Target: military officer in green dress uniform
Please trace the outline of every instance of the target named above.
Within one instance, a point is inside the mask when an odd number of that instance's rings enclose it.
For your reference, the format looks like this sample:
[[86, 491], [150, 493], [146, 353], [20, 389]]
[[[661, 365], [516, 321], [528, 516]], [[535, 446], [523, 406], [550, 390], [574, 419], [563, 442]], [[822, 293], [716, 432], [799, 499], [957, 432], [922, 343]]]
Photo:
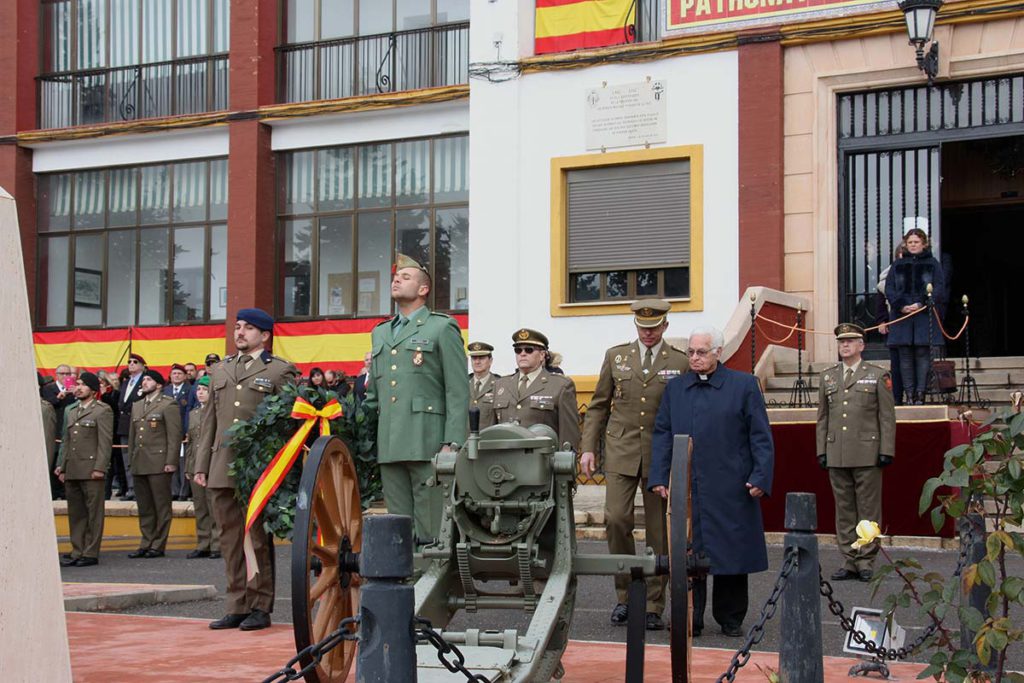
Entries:
[[[635, 553], [634, 530], [634, 500], [638, 485], [643, 493], [647, 545], [658, 554], [667, 554], [666, 499], [646, 489], [655, 416], [667, 381], [688, 371], [689, 365], [686, 354], [663, 340], [671, 304], [661, 299], [642, 299], [631, 304], [638, 339], [612, 347], [606, 351], [593, 397], [585, 415], [582, 444], [581, 471], [591, 477], [596, 469], [596, 454], [603, 441], [605, 479], [605, 520], [610, 554], [631, 554]], [[651, 577], [647, 581], [646, 627], [652, 631], [665, 628], [661, 616], [665, 603], [666, 577]], [[614, 625], [625, 625], [628, 616], [627, 594], [630, 577], [622, 573], [615, 577], [617, 601], [610, 618]]]
[[378, 324], [372, 331], [370, 378], [364, 403], [370, 415], [377, 418], [377, 446], [385, 503], [389, 513], [412, 516], [414, 531], [419, 544], [436, 538], [439, 532], [443, 500], [439, 488], [427, 484], [433, 479], [432, 456], [454, 443], [463, 444], [468, 435], [469, 386], [465, 376], [466, 362], [464, 341], [456, 320], [447, 315], [430, 311], [426, 305], [432, 284], [430, 275], [418, 262], [400, 253], [393, 268], [391, 296], [399, 311], [395, 316]]
[[494, 418], [489, 422], [481, 421], [481, 427], [499, 423], [513, 423], [528, 427], [535, 424], [546, 424], [556, 432], [559, 450], [567, 443], [573, 451], [579, 449], [580, 433], [575, 383], [566, 376], [548, 371], [545, 366], [548, 359], [548, 338], [541, 332], [523, 327], [511, 335], [518, 372], [495, 381], [494, 400]]
[[90, 372], [81, 372], [73, 391], [77, 402], [66, 408], [62, 440], [54, 472], [64, 485], [68, 506], [72, 552], [63, 556], [61, 566], [89, 566], [97, 564], [103, 533], [105, 475], [110, 460], [113, 435], [113, 413], [109, 406], [96, 398], [101, 386], [98, 377]]
[[845, 564], [830, 576], [832, 580], [871, 580], [878, 544], [874, 542], [855, 550], [850, 546], [857, 537], [855, 529], [860, 519], [882, 523], [882, 468], [892, 463], [894, 457], [896, 420], [891, 380], [887, 370], [862, 359], [864, 330], [855, 324], [844, 323], [834, 328], [841, 362], [825, 370], [820, 377], [816, 437], [818, 460], [821, 467], [828, 470], [835, 501], [836, 535]]
[[142, 540], [138, 549], [128, 555], [132, 558], [152, 558], [164, 556], [172, 519], [171, 479], [178, 466], [180, 449], [183, 437], [182, 423], [179, 407], [172, 397], [163, 394], [162, 389], [165, 382], [163, 376], [155, 370], [146, 370], [141, 380], [142, 399], [133, 403], [128, 447], [130, 464], [134, 479]]
[[197, 541], [196, 548], [185, 556], [188, 560], [209, 557], [219, 558], [219, 528], [213, 519], [210, 489], [199, 486], [194, 480], [197, 447], [201, 437], [202, 420], [208, 409], [210, 377], [204, 376], [196, 380], [194, 391], [198, 405], [189, 412], [185, 453], [185, 478], [190, 484], [194, 509]]
[[244, 556], [245, 508], [235, 497], [235, 483], [227, 468], [235, 459], [227, 432], [233, 424], [252, 418], [265, 397], [278, 393], [283, 386], [298, 379], [299, 373], [294, 364], [273, 355], [265, 348], [273, 330], [274, 319], [262, 309], [247, 308], [237, 311], [233, 336], [237, 353], [209, 366], [210, 396], [202, 421], [193, 479], [198, 485], [207, 487], [215, 522], [220, 527], [220, 550], [224, 558], [227, 577], [225, 616], [208, 624], [211, 629], [234, 629], [253, 631], [269, 627], [274, 601], [274, 574], [272, 537], [264, 531], [262, 515], [256, 519], [249, 532], [256, 558], [257, 572], [252, 581], [248, 581]]
[[493, 402], [495, 381], [501, 377], [491, 371], [493, 360], [493, 346], [483, 342], [475, 341], [468, 344], [468, 353], [472, 370], [469, 374], [470, 390], [470, 405], [479, 409], [482, 424], [493, 424]]

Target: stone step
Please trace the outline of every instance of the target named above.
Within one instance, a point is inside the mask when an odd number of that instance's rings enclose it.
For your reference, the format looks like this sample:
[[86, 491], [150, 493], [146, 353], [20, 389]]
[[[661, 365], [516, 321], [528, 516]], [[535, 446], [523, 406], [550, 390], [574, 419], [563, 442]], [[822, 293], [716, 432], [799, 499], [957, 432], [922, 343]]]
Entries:
[[[1010, 390], [1024, 388], [1024, 368], [1019, 369], [1004, 369], [972, 371], [971, 376], [977, 383], [980, 389], [989, 388]], [[796, 372], [783, 374], [777, 372], [775, 376], [768, 379], [767, 384], [768, 389], [790, 389], [798, 376]], [[812, 374], [805, 371], [803, 375], [805, 381], [810, 383], [816, 390], [818, 384], [819, 373]], [[964, 378], [964, 373], [958, 369], [956, 376], [958, 382]]]
[[[987, 387], [979, 387], [979, 396], [984, 401], [989, 401], [990, 407], [1005, 406], [1010, 405], [1010, 389]], [[784, 384], [784, 388], [771, 388], [765, 392], [765, 398], [771, 408], [773, 400], [776, 404], [789, 402], [791, 393], [791, 382]], [[817, 405], [817, 388], [815, 384], [810, 393], [811, 404]], [[955, 399], [958, 392], [954, 392]]]
[[[1024, 370], [1024, 357], [1016, 356], [1007, 356], [1005, 357], [986, 357], [969, 359], [970, 366], [973, 374], [975, 370]], [[796, 361], [776, 361], [775, 368], [776, 374], [795, 374], [797, 370]], [[805, 357], [804, 366], [805, 373], [811, 367], [813, 373], [819, 373], [834, 364], [834, 362], [820, 362], [808, 363]], [[888, 359], [874, 359], [870, 362], [889, 368], [889, 363]], [[956, 362], [958, 373], [962, 372], [963, 364], [962, 358], [948, 358]]]

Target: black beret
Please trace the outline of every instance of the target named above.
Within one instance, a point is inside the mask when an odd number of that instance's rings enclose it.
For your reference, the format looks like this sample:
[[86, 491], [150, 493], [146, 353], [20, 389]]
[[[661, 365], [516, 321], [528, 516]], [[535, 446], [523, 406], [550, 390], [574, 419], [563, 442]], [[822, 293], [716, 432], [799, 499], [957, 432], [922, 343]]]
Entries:
[[78, 378], [82, 383], [88, 387], [94, 392], [99, 392], [100, 388], [100, 381], [97, 375], [91, 372], [85, 371], [80, 373]]
[[164, 377], [157, 370], [150, 369], [143, 373], [143, 377], [149, 377], [162, 386], [166, 384]]

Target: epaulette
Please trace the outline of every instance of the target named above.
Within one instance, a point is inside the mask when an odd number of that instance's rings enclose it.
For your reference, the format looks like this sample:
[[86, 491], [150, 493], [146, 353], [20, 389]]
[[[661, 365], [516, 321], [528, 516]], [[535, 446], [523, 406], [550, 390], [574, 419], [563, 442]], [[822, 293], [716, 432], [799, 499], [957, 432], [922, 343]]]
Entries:
[[665, 341], [665, 345], [674, 350], [686, 355], [686, 350], [679, 347], [671, 343]]
[[449, 315], [444, 313], [432, 311], [430, 311], [429, 314], [431, 316], [435, 316], [455, 320]]
[[232, 354], [223, 358], [222, 360], [217, 363], [232, 361], [236, 358], [236, 354]]
[[374, 326], [374, 328], [378, 327], [386, 323], [390, 323], [393, 318], [393, 317], [394, 316], [383, 319]]
[[618, 349], [624, 347], [628, 347], [635, 343], [634, 341], [629, 341], [614, 345], [608, 350]]

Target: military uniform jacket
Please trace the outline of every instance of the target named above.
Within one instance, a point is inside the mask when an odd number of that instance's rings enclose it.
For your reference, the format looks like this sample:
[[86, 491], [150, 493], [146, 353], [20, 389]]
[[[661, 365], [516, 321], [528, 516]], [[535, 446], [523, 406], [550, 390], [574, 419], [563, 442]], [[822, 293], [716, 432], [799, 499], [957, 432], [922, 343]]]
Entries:
[[203, 406], [199, 405], [188, 414], [187, 439], [185, 446], [185, 473], [191, 477], [195, 471], [197, 445], [201, 437], [201, 429], [204, 412]]
[[593, 397], [586, 412], [583, 431], [582, 452], [597, 452], [602, 434], [604, 438], [604, 470], [627, 476], [648, 478], [651, 457], [651, 443], [656, 414], [667, 383], [672, 378], [685, 374], [689, 367], [688, 358], [684, 352], [663, 342], [647, 374], [642, 371], [643, 359], [636, 341], [607, 349]]
[[536, 424], [546, 424], [557, 432], [559, 449], [568, 442], [574, 451], [579, 448], [580, 434], [578, 409], [574, 382], [566, 376], [552, 373], [543, 369], [520, 397], [518, 389], [519, 373], [500, 378], [495, 383], [494, 406], [494, 423], [516, 423], [526, 427]]
[[129, 441], [129, 457], [133, 475], [151, 475], [163, 473], [166, 465], [177, 466], [183, 436], [180, 412], [177, 404], [172, 398], [158, 393], [151, 401], [141, 400], [132, 403], [132, 417]]
[[378, 461], [382, 463], [409, 461], [430, 461], [444, 443], [465, 443], [468, 433], [469, 384], [466, 379], [466, 360], [464, 342], [458, 325], [450, 316], [432, 312], [422, 306], [395, 335], [391, 320], [381, 322], [372, 331], [372, 356], [369, 385], [366, 389], [365, 405], [371, 416], [377, 416]]
[[57, 417], [55, 409], [51, 403], [45, 399], [41, 398], [41, 409], [43, 425], [44, 443], [45, 452], [47, 456], [47, 463], [55, 463], [55, 454], [57, 446]]
[[845, 365], [841, 363], [827, 369], [820, 376], [819, 398], [816, 429], [817, 453], [827, 455], [827, 467], [845, 468], [877, 466], [878, 455], [894, 456], [896, 426], [894, 400], [888, 373], [880, 367], [863, 360], [849, 382], [844, 382]]
[[500, 376], [494, 373], [490, 373], [483, 381], [478, 392], [475, 387], [476, 381], [473, 373], [469, 373], [470, 399], [470, 407], [477, 407], [480, 411], [480, 425], [487, 425], [494, 424], [494, 410], [493, 406], [495, 385]]
[[234, 423], [251, 418], [262, 401], [267, 396], [278, 393], [281, 387], [296, 380], [300, 374], [294, 364], [272, 355], [269, 351], [264, 350], [262, 354], [252, 360], [247, 368], [239, 362], [239, 354], [229, 356], [211, 368], [210, 396], [206, 407], [196, 453], [195, 472], [207, 474], [207, 485], [212, 488], [234, 488], [234, 480], [228, 473], [228, 466], [235, 459], [229, 448], [229, 438], [226, 433]]
[[93, 400], [88, 407], [83, 407], [79, 401], [66, 408], [61, 446], [56, 466], [61, 467], [65, 475], [65, 479], [76, 480], [90, 480], [92, 471], [106, 472], [110, 461], [113, 436], [114, 418], [113, 413], [109, 406], [98, 400]]

